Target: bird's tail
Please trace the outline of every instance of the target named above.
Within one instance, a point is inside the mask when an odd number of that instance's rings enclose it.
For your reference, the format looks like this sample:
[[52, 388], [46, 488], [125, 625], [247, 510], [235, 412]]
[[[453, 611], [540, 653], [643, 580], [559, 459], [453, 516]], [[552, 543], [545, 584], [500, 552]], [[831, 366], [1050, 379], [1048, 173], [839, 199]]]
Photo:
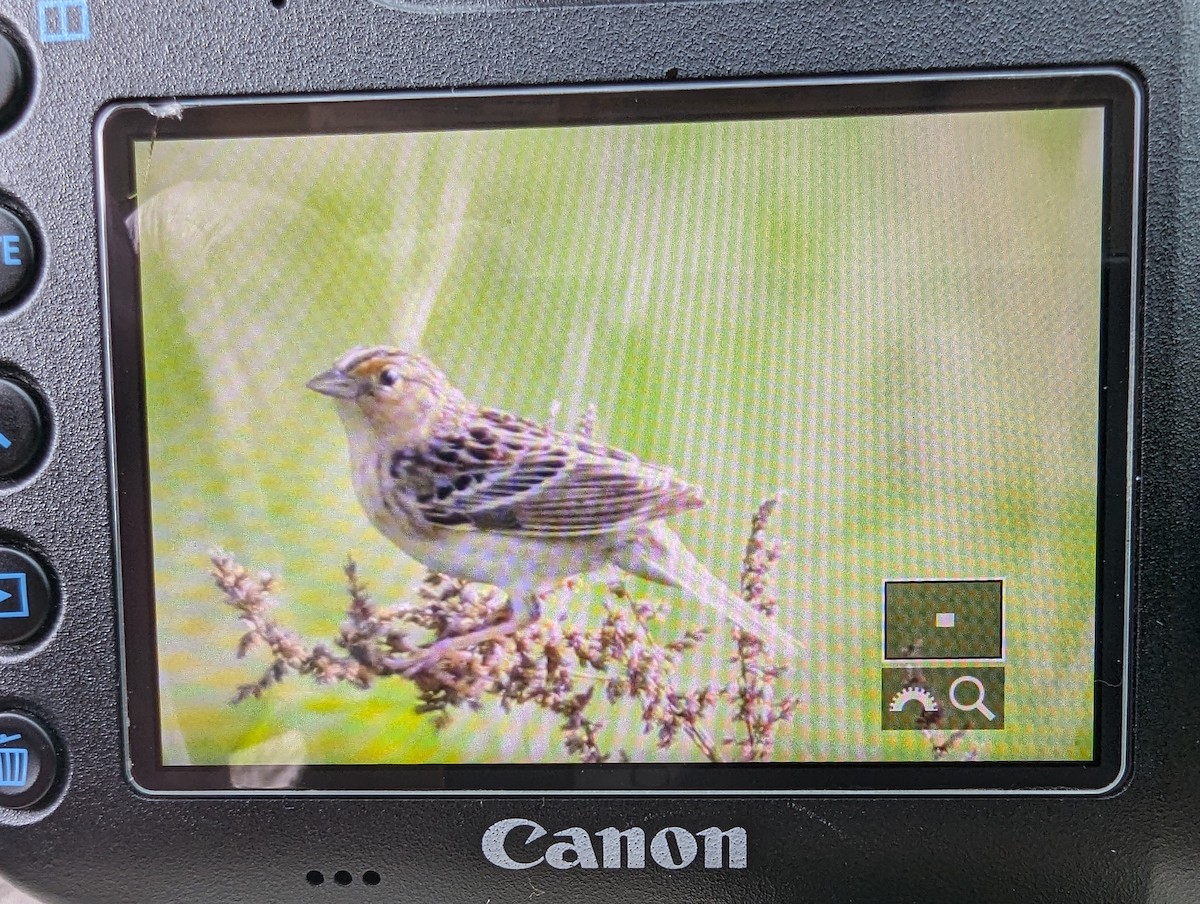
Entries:
[[618, 550], [617, 563], [624, 570], [659, 583], [679, 588], [723, 617], [762, 640], [767, 649], [775, 654], [789, 657], [798, 655], [804, 646], [773, 620], [732, 590], [706, 568], [686, 547], [678, 535], [663, 522], [657, 521], [644, 526], [635, 540]]

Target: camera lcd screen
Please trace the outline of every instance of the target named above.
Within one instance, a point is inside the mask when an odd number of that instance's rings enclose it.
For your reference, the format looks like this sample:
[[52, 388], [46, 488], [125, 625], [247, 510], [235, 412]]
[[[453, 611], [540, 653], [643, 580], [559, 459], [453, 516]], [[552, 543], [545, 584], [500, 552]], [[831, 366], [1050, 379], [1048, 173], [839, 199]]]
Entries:
[[1139, 90], [1124, 74], [1108, 71], [910, 79], [725, 83], [118, 104], [97, 122], [129, 760], [133, 780], [147, 792], [680, 792], [1106, 789], [1124, 772], [1132, 452]]

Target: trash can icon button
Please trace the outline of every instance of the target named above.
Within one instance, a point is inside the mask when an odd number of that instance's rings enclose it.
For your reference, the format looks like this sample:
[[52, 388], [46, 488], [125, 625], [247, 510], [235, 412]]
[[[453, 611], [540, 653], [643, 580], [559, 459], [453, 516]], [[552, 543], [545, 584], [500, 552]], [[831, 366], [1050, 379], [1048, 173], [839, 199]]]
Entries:
[[33, 806], [43, 801], [54, 787], [58, 773], [58, 755], [56, 747], [45, 728], [29, 716], [13, 712], [0, 712], [0, 809], [6, 808], [19, 809]]
[[22, 737], [19, 733], [9, 735], [0, 735], [0, 787], [24, 789], [28, 781], [29, 751], [27, 747], [11, 747], [7, 745], [20, 741]]

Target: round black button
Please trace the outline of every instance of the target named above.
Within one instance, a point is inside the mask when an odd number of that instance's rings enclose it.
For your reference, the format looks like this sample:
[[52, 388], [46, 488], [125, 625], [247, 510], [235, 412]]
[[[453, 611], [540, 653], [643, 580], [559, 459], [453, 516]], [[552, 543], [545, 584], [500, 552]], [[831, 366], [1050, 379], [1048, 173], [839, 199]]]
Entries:
[[0, 712], [0, 806], [18, 809], [33, 806], [45, 798], [54, 785], [58, 770], [58, 757], [50, 735], [37, 723], [26, 716], [11, 712]]
[[20, 300], [33, 281], [36, 270], [36, 252], [30, 231], [20, 217], [9, 208], [0, 206], [0, 307], [10, 306]]
[[16, 645], [35, 636], [48, 620], [53, 608], [53, 594], [50, 582], [43, 568], [30, 556], [13, 548], [0, 547], [0, 644]]
[[0, 379], [0, 479], [16, 478], [29, 467], [41, 454], [45, 437], [44, 422], [38, 406], [28, 391], [17, 384], [8, 380]]
[[6, 128], [19, 117], [28, 98], [29, 80], [23, 55], [19, 52], [12, 39], [0, 32], [0, 129]]

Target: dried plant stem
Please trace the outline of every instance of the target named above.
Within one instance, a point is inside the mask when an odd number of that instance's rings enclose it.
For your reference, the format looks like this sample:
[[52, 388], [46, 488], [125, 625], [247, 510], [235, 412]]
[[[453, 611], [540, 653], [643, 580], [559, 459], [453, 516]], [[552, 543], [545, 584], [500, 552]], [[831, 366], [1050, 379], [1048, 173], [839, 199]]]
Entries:
[[[947, 759], [957, 752], [959, 760], [972, 761], [980, 759], [980, 751], [976, 745], [968, 742], [967, 731], [961, 728], [951, 729], [947, 724], [947, 713], [945, 707], [940, 707], [934, 712], [921, 711], [915, 717], [915, 728], [920, 729], [929, 746], [933, 760]], [[922, 668], [918, 665], [909, 665], [905, 670], [904, 685], [922, 689], [933, 694]], [[913, 643], [903, 648], [901, 656], [906, 659], [918, 658], [922, 641], [918, 639]]]
[[[694, 626], [669, 641], [656, 636], [655, 626], [665, 614], [666, 603], [635, 599], [622, 581], [608, 584], [600, 624], [586, 629], [543, 620], [510, 635], [449, 652], [428, 668], [406, 678], [401, 670], [424, 646], [502, 623], [508, 616], [507, 601], [500, 590], [429, 572], [418, 587], [416, 604], [377, 607], [353, 559], [343, 566], [349, 600], [344, 621], [333, 643], [340, 653], [321, 643], [310, 648], [274, 620], [278, 583], [269, 573], [256, 576], [223, 551], [211, 556], [213, 580], [248, 629], [238, 644], [239, 657], [264, 647], [271, 661], [260, 680], [237, 688], [233, 702], [259, 696], [291, 672], [325, 683], [348, 682], [365, 690], [384, 677], [411, 681], [418, 693], [417, 711], [429, 715], [438, 729], [448, 724], [455, 709], [478, 710], [489, 697], [506, 713], [528, 705], [557, 715], [566, 752], [590, 764], [628, 755], [603, 749], [605, 724], [600, 707], [628, 702], [639, 709], [642, 733], [654, 735], [659, 749], [669, 749], [682, 736], [709, 762], [769, 760], [778, 724], [793, 716], [793, 698], [773, 699], [773, 685], [781, 670], [767, 655], [763, 641], [748, 631], [732, 628], [737, 679], [726, 686], [681, 687], [680, 672], [686, 656], [708, 638], [709, 630]], [[741, 591], [747, 601], [766, 616], [777, 610], [770, 572], [780, 556], [780, 545], [767, 536], [767, 524], [777, 502], [770, 498], [754, 514], [742, 564]], [[730, 712], [734, 731], [715, 734], [722, 712]], [[593, 408], [578, 429], [589, 433], [594, 423]], [[575, 593], [574, 580], [563, 589]]]

